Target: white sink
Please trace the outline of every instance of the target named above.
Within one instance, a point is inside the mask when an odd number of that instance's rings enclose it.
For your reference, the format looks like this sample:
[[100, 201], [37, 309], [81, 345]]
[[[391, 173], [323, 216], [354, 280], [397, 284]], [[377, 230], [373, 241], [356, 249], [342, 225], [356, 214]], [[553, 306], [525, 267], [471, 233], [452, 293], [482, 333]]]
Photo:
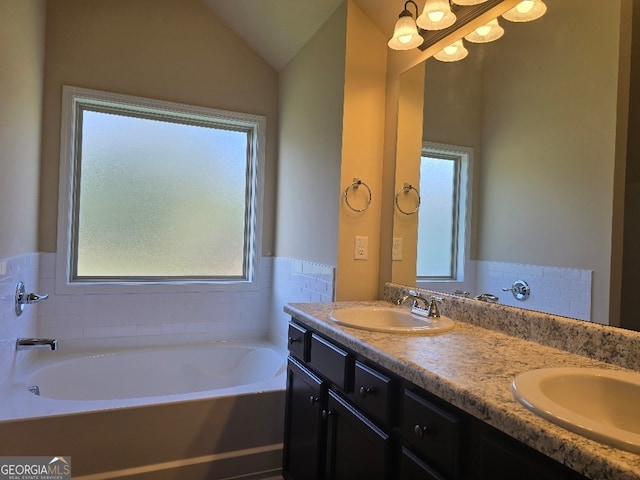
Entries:
[[516, 376], [512, 384], [512, 391], [516, 399], [529, 409], [540, 416], [567, 429], [593, 439], [631, 452], [640, 453], [640, 373], [633, 372], [583, 368], [547, 368], [527, 372]]
[[454, 327], [454, 322], [449, 318], [442, 316], [435, 318], [427, 318], [413, 314], [409, 310], [387, 307], [352, 307], [332, 311], [329, 316], [331, 320], [349, 327], [371, 331], [420, 335], [430, 335], [442, 333], [449, 331]]

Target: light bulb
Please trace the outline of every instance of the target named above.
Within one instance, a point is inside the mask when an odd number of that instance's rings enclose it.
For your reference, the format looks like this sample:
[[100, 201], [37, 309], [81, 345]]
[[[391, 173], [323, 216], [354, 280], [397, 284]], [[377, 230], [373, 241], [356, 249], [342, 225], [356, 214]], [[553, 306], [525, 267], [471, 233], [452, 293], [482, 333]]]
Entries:
[[534, 5], [534, 1], [532, 0], [525, 0], [521, 2], [515, 7], [517, 9], [519, 13], [524, 14], [525, 14], [529, 13], [532, 9]]
[[504, 13], [502, 17], [507, 20], [514, 22], [526, 22], [536, 20], [545, 14], [547, 8], [542, 0], [523, 0], [510, 10]]
[[490, 25], [485, 25], [480, 27], [475, 30], [477, 34], [483, 37], [485, 37], [488, 35], [492, 28]]
[[496, 40], [502, 37], [504, 33], [504, 29], [499, 25], [498, 19], [493, 19], [484, 25], [479, 27], [474, 31], [465, 37], [465, 39], [471, 42], [476, 43], [488, 43]]
[[462, 39], [461, 39], [445, 47], [439, 52], [434, 55], [434, 58], [440, 61], [447, 62], [453, 62], [458, 61], [464, 59], [468, 55], [468, 51], [465, 47]]
[[444, 18], [445, 12], [443, 11], [432, 11], [427, 13], [428, 18], [433, 22], [436, 23], [440, 22]]
[[450, 45], [444, 48], [444, 52], [448, 55], [452, 56], [455, 55], [458, 50], [458, 46], [454, 44], [452, 45]]
[[423, 43], [424, 39], [418, 32], [413, 16], [405, 9], [400, 15], [396, 23], [393, 36], [388, 43], [389, 48], [396, 50], [408, 50], [417, 47]]
[[416, 20], [417, 26], [425, 30], [440, 30], [445, 29], [453, 25], [456, 20], [456, 16], [452, 11], [448, 0], [426, 0], [424, 8], [422, 12]]

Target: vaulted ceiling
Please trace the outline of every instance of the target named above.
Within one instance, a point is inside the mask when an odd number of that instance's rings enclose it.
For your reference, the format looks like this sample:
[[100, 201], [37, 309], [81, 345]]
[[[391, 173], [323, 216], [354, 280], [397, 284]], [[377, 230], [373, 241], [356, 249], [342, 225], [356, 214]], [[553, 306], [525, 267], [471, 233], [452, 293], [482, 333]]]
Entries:
[[[345, 0], [202, 0], [208, 7], [276, 70], [281, 70]], [[390, 37], [397, 17], [404, 5], [403, 0], [353, 0], [366, 13], [381, 32]]]

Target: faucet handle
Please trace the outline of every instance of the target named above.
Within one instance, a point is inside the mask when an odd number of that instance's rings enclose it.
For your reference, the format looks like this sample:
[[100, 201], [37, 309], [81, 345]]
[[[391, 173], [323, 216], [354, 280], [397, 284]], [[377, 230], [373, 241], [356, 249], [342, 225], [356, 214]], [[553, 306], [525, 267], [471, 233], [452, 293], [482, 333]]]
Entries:
[[439, 310], [438, 304], [437, 303], [438, 301], [442, 301], [442, 297], [432, 296], [427, 311], [428, 309], [428, 315], [426, 315], [430, 318], [437, 318], [441, 316]]

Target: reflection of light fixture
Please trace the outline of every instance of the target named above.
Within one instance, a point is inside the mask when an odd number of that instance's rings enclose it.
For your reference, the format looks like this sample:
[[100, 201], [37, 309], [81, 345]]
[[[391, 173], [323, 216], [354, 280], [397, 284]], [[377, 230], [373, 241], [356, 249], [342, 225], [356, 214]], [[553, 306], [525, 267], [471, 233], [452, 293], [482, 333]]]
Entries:
[[468, 51], [465, 47], [462, 39], [460, 39], [455, 42], [434, 55], [437, 60], [445, 62], [453, 62], [458, 61], [464, 59], [468, 55]]
[[422, 14], [417, 18], [416, 22], [419, 27], [426, 30], [442, 30], [454, 24], [456, 20], [456, 15], [451, 10], [449, 0], [426, 0], [426, 2]]
[[494, 41], [502, 37], [504, 33], [504, 29], [500, 26], [497, 19], [494, 19], [482, 26], [477, 28], [475, 31], [465, 36], [465, 39], [471, 42], [476, 43], [486, 43]]
[[485, 2], [488, 0], [452, 0], [452, 3], [463, 6], [468, 6], [477, 5]]
[[408, 10], [406, 5], [411, 4], [415, 7], [416, 17], [418, 16], [418, 8], [415, 2], [411, 0], [409, 0], [404, 4], [404, 9], [400, 14], [395, 26], [393, 37], [389, 40], [388, 45], [391, 48], [397, 50], [407, 50], [417, 47], [423, 43], [424, 39], [418, 32], [415, 19], [412, 14]]
[[502, 15], [507, 20], [514, 22], [526, 22], [538, 19], [545, 14], [547, 8], [542, 0], [523, 0], [513, 8]]

